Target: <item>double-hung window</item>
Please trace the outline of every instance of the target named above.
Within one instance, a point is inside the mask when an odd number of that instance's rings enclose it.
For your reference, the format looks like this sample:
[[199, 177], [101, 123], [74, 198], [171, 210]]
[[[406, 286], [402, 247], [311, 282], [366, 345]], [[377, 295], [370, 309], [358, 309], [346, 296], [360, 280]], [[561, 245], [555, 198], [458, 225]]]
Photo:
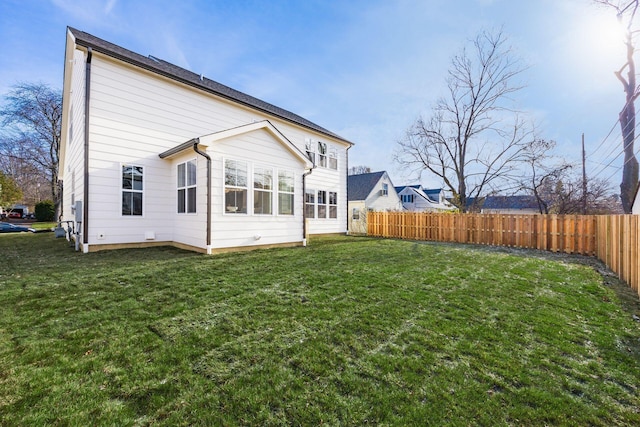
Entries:
[[388, 185], [387, 183], [383, 183], [382, 186], [381, 195], [384, 196], [388, 196]]
[[196, 213], [196, 188], [197, 164], [195, 159], [177, 165], [177, 213]]
[[309, 159], [313, 164], [315, 167], [316, 163], [316, 157], [314, 145], [314, 141], [310, 139], [306, 139], [305, 144], [305, 148], [307, 155]]
[[328, 166], [330, 169], [337, 170], [338, 167], [337, 150], [335, 147], [330, 147], [329, 150]]
[[331, 219], [337, 218], [337, 193], [335, 192], [329, 192], [329, 196], [328, 200], [329, 204], [329, 218], [333, 218]]
[[247, 175], [248, 168], [246, 162], [231, 160], [225, 160], [225, 174], [225, 211], [228, 213], [247, 213], [248, 182]]
[[315, 218], [315, 190], [311, 190], [307, 189], [305, 193], [305, 217], [308, 218]]
[[294, 174], [290, 171], [282, 170], [278, 172], [278, 215], [294, 215]]
[[253, 202], [254, 206], [254, 214], [260, 214], [271, 215], [273, 212], [272, 208], [273, 186], [273, 172], [271, 169], [260, 167], [255, 167], [253, 175], [254, 177], [253, 187], [254, 189], [253, 194], [254, 198]]
[[143, 167], [130, 165], [122, 165], [122, 207], [121, 212], [123, 216], [142, 216], [143, 212]]
[[320, 190], [317, 194], [317, 214], [318, 218], [326, 218], [327, 216], [327, 204], [326, 191]]
[[322, 142], [318, 141], [317, 145], [318, 151], [318, 166], [326, 168], [327, 166], [327, 144]]

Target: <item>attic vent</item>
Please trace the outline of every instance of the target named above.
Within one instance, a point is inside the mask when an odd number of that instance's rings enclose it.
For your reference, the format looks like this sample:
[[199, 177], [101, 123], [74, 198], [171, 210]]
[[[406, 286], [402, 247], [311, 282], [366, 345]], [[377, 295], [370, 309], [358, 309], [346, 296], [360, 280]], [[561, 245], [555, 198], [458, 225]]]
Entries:
[[200, 74], [200, 77], [199, 77], [201, 81], [204, 81], [204, 75], [202, 74]]
[[154, 61], [159, 63], [160, 61], [161, 60], [151, 55], [149, 55], [148, 58]]

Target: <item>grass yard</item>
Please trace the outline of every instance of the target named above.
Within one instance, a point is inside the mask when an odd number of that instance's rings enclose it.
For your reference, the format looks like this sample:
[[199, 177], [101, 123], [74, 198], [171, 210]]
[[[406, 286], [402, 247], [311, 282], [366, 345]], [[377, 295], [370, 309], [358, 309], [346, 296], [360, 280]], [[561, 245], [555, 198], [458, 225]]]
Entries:
[[640, 303], [633, 292], [610, 277], [605, 281], [592, 267], [555, 257], [527, 256], [526, 252], [461, 246], [345, 237], [312, 239], [310, 247], [207, 256], [169, 248], [114, 251], [81, 255], [72, 251], [67, 242], [46, 234], [0, 235], [0, 425], [9, 425], [419, 425], [579, 425], [640, 425], [640, 324], [631, 316], [640, 314]]

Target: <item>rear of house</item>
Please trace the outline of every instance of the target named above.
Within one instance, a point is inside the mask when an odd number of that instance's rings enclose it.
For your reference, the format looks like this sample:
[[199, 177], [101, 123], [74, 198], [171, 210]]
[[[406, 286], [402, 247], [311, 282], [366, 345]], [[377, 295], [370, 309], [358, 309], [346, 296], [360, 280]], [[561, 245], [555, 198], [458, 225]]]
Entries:
[[146, 57], [70, 27], [67, 32], [63, 99], [63, 119], [60, 176], [63, 186], [62, 220], [73, 223], [84, 252], [112, 248], [169, 244], [208, 253], [232, 249], [304, 244], [308, 234], [343, 233], [347, 232], [347, 152], [352, 144], [343, 138], [297, 115], [151, 56]]

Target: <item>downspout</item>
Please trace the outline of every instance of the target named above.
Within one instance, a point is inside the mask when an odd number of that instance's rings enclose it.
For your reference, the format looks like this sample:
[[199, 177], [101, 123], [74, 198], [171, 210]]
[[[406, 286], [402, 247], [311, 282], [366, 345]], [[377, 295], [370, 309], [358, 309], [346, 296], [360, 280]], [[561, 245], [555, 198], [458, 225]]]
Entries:
[[[306, 204], [305, 200], [306, 194], [306, 177], [312, 173], [313, 168], [307, 172], [303, 174], [302, 179], [302, 201], [303, 223], [303, 246], [307, 246], [307, 231], [306, 222], [307, 218], [306, 213]], [[315, 167], [315, 164], [312, 166]]]
[[92, 47], [87, 47], [87, 58], [85, 68], [85, 104], [84, 137], [84, 186], [82, 227], [82, 240], [84, 244], [88, 244], [88, 232], [89, 192], [89, 170], [88, 166], [89, 162], [89, 143], [90, 91], [91, 73]]
[[206, 222], [207, 220], [206, 229], [206, 240], [207, 250], [209, 250], [211, 245], [211, 158], [206, 152], [202, 151], [198, 148], [199, 138], [195, 138], [194, 141], [193, 148], [196, 153], [204, 157], [207, 161], [207, 168], [206, 172], [207, 180], [207, 203]]

